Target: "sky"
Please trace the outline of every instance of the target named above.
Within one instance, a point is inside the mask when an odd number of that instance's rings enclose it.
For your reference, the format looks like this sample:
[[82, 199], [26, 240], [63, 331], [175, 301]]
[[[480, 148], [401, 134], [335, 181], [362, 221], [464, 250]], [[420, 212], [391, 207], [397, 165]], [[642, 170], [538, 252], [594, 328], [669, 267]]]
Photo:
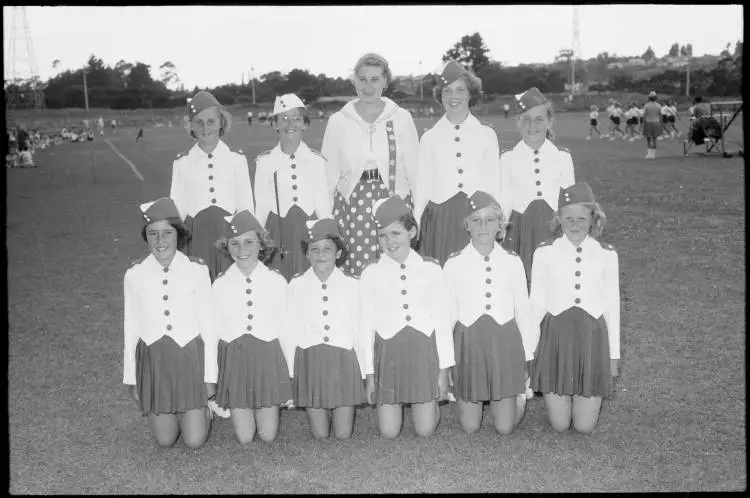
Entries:
[[[81, 68], [92, 53], [112, 67], [120, 60], [150, 64], [153, 79], [159, 79], [159, 65], [171, 60], [186, 88], [210, 87], [247, 80], [252, 70], [256, 78], [275, 69], [285, 73], [296, 68], [331, 77], [349, 77], [358, 58], [366, 52], [377, 52], [387, 58], [394, 76], [433, 72], [440, 66], [442, 55], [465, 35], [480, 32], [489, 51], [489, 58], [510, 65], [552, 62], [561, 49], [573, 48], [573, 6], [547, 5], [458, 6], [419, 5], [415, 6], [247, 6], [25, 7], [34, 55], [29, 57], [20, 9], [3, 6], [4, 32], [4, 65], [7, 78], [15, 60], [15, 71], [21, 78], [30, 73], [33, 59], [37, 73], [44, 81], [61, 71]], [[739, 5], [580, 5], [579, 10], [579, 35], [582, 58], [595, 57], [599, 52], [640, 57], [650, 44], [658, 57], [666, 54], [673, 43], [693, 44], [693, 55], [718, 54], [730, 42], [732, 51], [737, 40], [743, 40], [743, 7]], [[15, 38], [15, 50], [11, 50], [10, 38]], [[61, 61], [56, 70], [52, 64], [55, 59]]]

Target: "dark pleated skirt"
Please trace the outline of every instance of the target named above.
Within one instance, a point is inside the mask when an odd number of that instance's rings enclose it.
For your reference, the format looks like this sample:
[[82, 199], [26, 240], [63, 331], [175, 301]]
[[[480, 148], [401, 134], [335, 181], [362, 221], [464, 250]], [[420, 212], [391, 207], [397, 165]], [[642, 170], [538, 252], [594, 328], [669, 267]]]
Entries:
[[458, 399], [474, 402], [495, 401], [520, 394], [525, 392], [525, 355], [520, 332], [514, 319], [501, 326], [491, 316], [484, 314], [468, 327], [458, 322], [454, 330], [454, 344], [456, 364], [453, 368], [454, 393]]
[[217, 249], [214, 244], [221, 237], [227, 234], [227, 223], [224, 217], [231, 214], [217, 206], [210, 206], [196, 214], [188, 228], [192, 231], [192, 238], [185, 250], [185, 255], [202, 258], [208, 267], [212, 283], [217, 275], [229, 268], [234, 263], [230, 255]]
[[439, 370], [435, 333], [434, 331], [429, 337], [407, 325], [392, 338], [385, 340], [376, 333], [374, 347], [375, 404], [421, 403], [437, 399], [437, 381]]
[[595, 319], [581, 308], [573, 307], [556, 316], [547, 314], [541, 323], [541, 335], [531, 373], [532, 388], [537, 392], [571, 395], [607, 397], [612, 394], [608, 333], [604, 318]]
[[292, 383], [295, 405], [301, 407], [333, 409], [338, 407], [360, 405], [365, 403], [366, 399], [360, 367], [354, 349], [347, 350], [339, 347], [322, 344], [310, 347], [306, 349], [297, 348], [295, 354], [295, 376]]
[[204, 380], [204, 344], [199, 335], [181, 348], [170, 336], [165, 336], [148, 346], [143, 340], [139, 340], [136, 351], [136, 383], [142, 415], [175, 414], [206, 407], [208, 394]]
[[[278, 269], [285, 278], [289, 282], [295, 274], [306, 271], [311, 265], [302, 251], [300, 244], [301, 240], [307, 240], [307, 228], [305, 222], [310, 219], [318, 219], [314, 214], [311, 218], [299, 206], [295, 205], [290, 209], [285, 217], [281, 218], [274, 212], [269, 214], [265, 227], [271, 237], [276, 243], [277, 247], [271, 260], [267, 266]], [[282, 259], [281, 250], [282, 246], [286, 253]], [[278, 224], [281, 219], [281, 225]]]
[[534, 199], [527, 207], [523, 214], [513, 211], [509, 218], [509, 226], [502, 246], [519, 254], [523, 263], [527, 279], [527, 286], [530, 286], [533, 253], [540, 243], [553, 237], [550, 224], [556, 215], [550, 206], [543, 199]]
[[381, 181], [374, 181], [364, 182], [360, 181], [354, 188], [349, 202], [337, 190], [334, 200], [333, 211], [334, 217], [340, 225], [349, 249], [349, 256], [340, 268], [344, 271], [358, 277], [367, 265], [378, 260], [381, 252], [377, 235], [377, 230], [372, 213], [372, 204], [378, 199], [389, 197], [387, 186]]
[[440, 204], [428, 202], [421, 218], [420, 253], [426, 256], [433, 257], [439, 260], [441, 267], [451, 254], [464, 248], [468, 243], [470, 239], [469, 233], [462, 224], [469, 213], [468, 197], [463, 191], [459, 191], [451, 198]]
[[234, 409], [257, 409], [278, 406], [292, 398], [291, 383], [287, 364], [278, 339], [267, 342], [261, 340], [250, 334], [245, 334], [229, 343], [220, 339], [218, 347], [218, 367], [219, 365], [216, 402], [220, 407]]
[[660, 122], [648, 122], [648, 121], [644, 123], [643, 130], [643, 136], [647, 138], [658, 138], [662, 133], [662, 126]]

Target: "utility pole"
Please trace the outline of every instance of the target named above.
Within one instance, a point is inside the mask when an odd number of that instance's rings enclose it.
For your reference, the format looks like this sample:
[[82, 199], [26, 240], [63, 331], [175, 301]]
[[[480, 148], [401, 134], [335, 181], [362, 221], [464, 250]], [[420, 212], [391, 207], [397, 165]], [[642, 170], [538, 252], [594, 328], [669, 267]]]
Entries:
[[691, 57], [687, 56], [686, 77], [686, 94], [685, 92], [686, 97], [690, 97], [690, 58]]
[[419, 63], [420, 67], [420, 100], [424, 100], [423, 89], [424, 76], [422, 66], [422, 62], [420, 59]]
[[88, 113], [89, 109], [88, 93], [87, 89], [86, 72], [86, 68], [84, 67], [82, 71], [83, 75], [84, 96], [85, 98], [85, 109]]
[[252, 94], [252, 98], [253, 106], [257, 105], [256, 104], [255, 84], [254, 81], [254, 67], [251, 67], [251, 76]]

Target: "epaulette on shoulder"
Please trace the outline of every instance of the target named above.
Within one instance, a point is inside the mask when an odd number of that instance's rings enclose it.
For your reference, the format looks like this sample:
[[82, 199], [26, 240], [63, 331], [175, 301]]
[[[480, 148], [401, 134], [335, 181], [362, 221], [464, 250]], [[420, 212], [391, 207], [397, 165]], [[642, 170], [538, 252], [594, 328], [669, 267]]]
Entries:
[[269, 155], [271, 152], [271, 150], [267, 150], [257, 155], [255, 159], [256, 162], [263, 157]]
[[138, 259], [132, 259], [127, 268], [127, 270], [129, 270], [133, 268], [142, 263], [145, 259], [146, 258], [142, 258]]
[[194, 256], [189, 256], [189, 260], [194, 263], [205, 265], [207, 264], [202, 258]]
[[430, 262], [438, 265], [439, 267], [440, 265], [439, 260], [433, 257], [423, 255], [422, 257], [425, 262]]
[[221, 272], [215, 277], [214, 282], [225, 275], [226, 274], [226, 270]]
[[292, 276], [292, 280], [293, 280], [304, 275], [306, 273], [303, 271], [301, 271], [296, 273]]
[[571, 154], [570, 150], [558, 144], [555, 144], [553, 141], [553, 143], [557, 149], [563, 152], [565, 152], [569, 154]]
[[238, 148], [233, 147], [229, 147], [229, 150], [234, 153], [241, 154], [239, 155], [244, 155], [244, 151]]
[[462, 252], [462, 250], [458, 250], [450, 254], [447, 259], [449, 260], [460, 255]]
[[188, 155], [190, 150], [191, 149], [187, 149], [177, 154], [175, 159], [178, 160]]
[[495, 131], [495, 127], [489, 122], [480, 121], [480, 124], [484, 126], [486, 126], [490, 128], [494, 131]]
[[537, 247], [538, 248], [552, 245], [554, 241], [554, 239], [549, 239], [540, 243]]
[[282, 273], [276, 268], [274, 267], [266, 267], [270, 270], [274, 272], [286, 280]]
[[512, 151], [514, 147], [510, 145], [507, 145], [500, 148], [500, 155]]
[[[507, 248], [503, 248], [508, 254], [512, 256], [516, 257], [519, 255], [514, 251], [512, 250]], [[544, 244], [543, 242], [542, 244]]]
[[600, 246], [604, 249], [606, 250], [615, 251], [615, 249], [613, 245], [603, 242], [599, 242]]
[[327, 161], [327, 158], [319, 151], [315, 149], [308, 147], [311, 152], [321, 157], [326, 161]]

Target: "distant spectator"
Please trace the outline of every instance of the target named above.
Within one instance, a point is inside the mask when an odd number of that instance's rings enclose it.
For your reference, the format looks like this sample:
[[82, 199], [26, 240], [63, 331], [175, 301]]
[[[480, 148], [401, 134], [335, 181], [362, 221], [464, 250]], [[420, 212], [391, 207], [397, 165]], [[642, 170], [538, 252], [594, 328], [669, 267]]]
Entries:
[[247, 114], [248, 125], [250, 126], [252, 125], [252, 121], [253, 115], [252, 111], [248, 111]]
[[598, 120], [599, 114], [597, 105], [591, 105], [590, 109], [589, 120], [590, 125], [588, 133], [586, 140], [590, 140], [594, 131], [595, 131], [600, 138], [604, 138], [598, 128]]
[[647, 154], [646, 159], [655, 159], [657, 138], [662, 134], [661, 107], [657, 101], [657, 94], [652, 90], [648, 96], [649, 101], [644, 107], [644, 128], [643, 132], [647, 142]]
[[144, 135], [143, 127], [142, 127], [140, 128], [139, 129], [136, 138], [136, 143], [137, 143], [143, 139], [143, 133]]
[[[510, 105], [507, 103], [506, 102], [503, 106], [504, 116], [506, 119], [509, 117]], [[598, 132], [598, 129], [597, 130]]]

